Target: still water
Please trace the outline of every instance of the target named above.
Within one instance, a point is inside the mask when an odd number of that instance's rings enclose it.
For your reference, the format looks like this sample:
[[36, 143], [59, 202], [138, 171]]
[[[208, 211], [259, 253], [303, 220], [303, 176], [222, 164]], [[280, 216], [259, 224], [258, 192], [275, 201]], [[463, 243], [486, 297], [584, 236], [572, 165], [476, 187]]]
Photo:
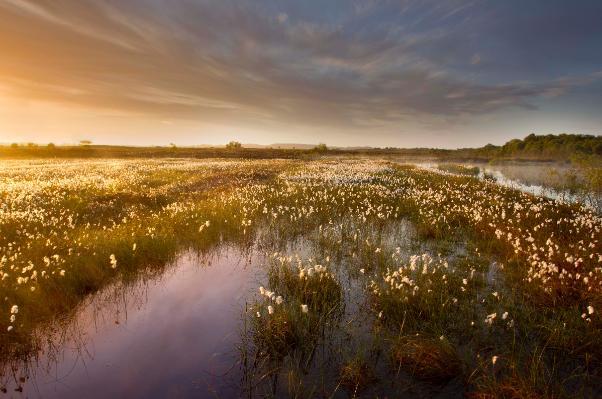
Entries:
[[[561, 163], [541, 162], [508, 162], [495, 164], [477, 163], [450, 163], [454, 165], [459, 164], [468, 167], [475, 167], [479, 168], [478, 178], [483, 179], [494, 178], [495, 182], [500, 185], [535, 195], [570, 203], [579, 203], [589, 208], [598, 209], [602, 201], [595, 193], [576, 191], [569, 189], [570, 183], [568, 176], [573, 175], [569, 165]], [[401, 162], [414, 164], [419, 167], [437, 171], [439, 166], [447, 163], [427, 162]]]
[[[256, 290], [260, 257], [256, 254], [249, 256], [232, 249], [226, 249], [213, 258], [201, 259], [189, 253], [182, 255], [168, 271], [160, 277], [128, 287], [111, 287], [105, 292], [96, 295], [78, 311], [67, 340], [51, 350], [46, 349], [29, 371], [19, 371], [16, 377], [26, 377], [25, 383], [9, 382], [6, 387], [8, 397], [75, 398], [236, 397], [240, 394], [240, 370], [237, 364], [238, 358], [237, 345], [240, 341], [240, 325], [246, 299]], [[19, 385], [23, 392], [14, 391]]]
[[[143, 271], [134, 283], [116, 283], [93, 295], [76, 311], [73, 319], [58, 327], [52, 343], [43, 347], [36, 361], [30, 361], [28, 366], [19, 363], [1, 382], [8, 392], [0, 397], [29, 398], [232, 398], [251, 395], [286, 396], [286, 366], [280, 376], [256, 387], [256, 370], [242, 367], [240, 348], [246, 304], [256, 299], [258, 286], [265, 285], [268, 256], [258, 249], [260, 245], [243, 252], [231, 247], [224, 247], [202, 258], [191, 252], [185, 253], [158, 275], [146, 276]], [[338, 383], [338, 365], [344, 359], [353, 356], [358, 342], [370, 343], [373, 315], [365, 307], [365, 288], [355, 274], [361, 273], [345, 263], [334, 262], [328, 265], [343, 284], [345, 304], [340, 327], [319, 345], [302, 378], [307, 386], [326, 397], [343, 398], [348, 396]], [[428, 249], [416, 241], [413, 226], [404, 220], [383, 230], [383, 245], [398, 247], [407, 255]], [[415, 384], [404, 389], [407, 379], [399, 377], [387, 384], [376, 384], [368, 389], [366, 397], [389, 396], [395, 392], [409, 392], [407, 397], [429, 397], [431, 388]], [[323, 261], [328, 254], [315, 252], [315, 247], [308, 241], [299, 238], [282, 249], [287, 253], [300, 255], [304, 259], [316, 256]], [[377, 362], [376, 372], [383, 382], [390, 378], [388, 363], [383, 358]], [[444, 392], [462, 392], [456, 385], [451, 384]]]

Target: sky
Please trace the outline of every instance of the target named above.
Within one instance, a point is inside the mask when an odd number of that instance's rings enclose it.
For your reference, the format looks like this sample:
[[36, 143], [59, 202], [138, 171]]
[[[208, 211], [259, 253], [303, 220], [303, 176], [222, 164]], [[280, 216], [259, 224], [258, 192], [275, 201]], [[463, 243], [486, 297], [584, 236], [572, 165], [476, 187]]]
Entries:
[[416, 0], [315, 0], [239, 0], [0, 0], [0, 143], [25, 142], [67, 144], [87, 140], [100, 144], [149, 145], [176, 145], [222, 144], [234, 139], [244, 143], [325, 143], [332, 146], [473, 147], [536, 134], [575, 133], [601, 135], [602, 125], [602, 0], [474, 0], [470, 1]]

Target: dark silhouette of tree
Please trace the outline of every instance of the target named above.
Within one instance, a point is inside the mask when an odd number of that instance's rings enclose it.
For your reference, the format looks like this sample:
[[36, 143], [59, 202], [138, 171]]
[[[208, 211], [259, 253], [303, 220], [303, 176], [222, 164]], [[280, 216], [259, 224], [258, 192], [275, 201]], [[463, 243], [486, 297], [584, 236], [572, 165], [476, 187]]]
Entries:
[[322, 143], [321, 143], [314, 147], [314, 150], [317, 152], [323, 153], [328, 151], [326, 144]]
[[225, 148], [229, 150], [240, 150], [242, 147], [241, 143], [237, 141], [231, 141], [227, 144], [226, 144]]
[[576, 154], [591, 155], [601, 155], [602, 147], [602, 136], [559, 134], [561, 135], [540, 135], [530, 134], [522, 140], [518, 139], [511, 140], [502, 146], [497, 155], [507, 157], [526, 157], [539, 158], [562, 159], [567, 159]]

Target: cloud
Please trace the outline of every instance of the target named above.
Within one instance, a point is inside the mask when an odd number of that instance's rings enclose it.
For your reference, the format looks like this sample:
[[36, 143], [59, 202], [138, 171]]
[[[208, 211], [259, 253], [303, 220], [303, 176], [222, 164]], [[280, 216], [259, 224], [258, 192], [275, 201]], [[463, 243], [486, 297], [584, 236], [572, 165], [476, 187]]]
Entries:
[[[598, 77], [586, 74], [579, 78], [551, 78], [528, 81], [492, 79], [490, 83], [456, 67], [455, 58], [462, 53], [462, 64], [481, 65], [481, 55], [456, 38], [463, 31], [423, 26], [430, 21], [452, 20], [473, 9], [472, 4], [457, 4], [424, 14], [419, 6], [391, 10], [373, 1], [355, 2], [349, 11], [323, 16], [319, 6], [307, 12], [291, 6], [284, 12], [261, 2], [252, 4], [226, 1], [141, 2], [41, 1], [11, 0], [0, 5], [0, 77], [12, 96], [90, 108], [113, 109], [160, 120], [184, 119], [226, 124], [233, 121], [255, 125], [281, 125], [294, 124], [346, 127], [386, 126], [410, 120], [428, 123], [443, 118], [447, 121], [509, 108], [533, 110], [536, 99], [561, 95]], [[420, 14], [414, 29], [399, 28], [412, 13]], [[392, 22], [391, 15], [402, 20]]]
[[277, 18], [278, 22], [282, 24], [286, 22], [288, 19], [288, 15], [285, 13], [279, 13], [277, 16]]

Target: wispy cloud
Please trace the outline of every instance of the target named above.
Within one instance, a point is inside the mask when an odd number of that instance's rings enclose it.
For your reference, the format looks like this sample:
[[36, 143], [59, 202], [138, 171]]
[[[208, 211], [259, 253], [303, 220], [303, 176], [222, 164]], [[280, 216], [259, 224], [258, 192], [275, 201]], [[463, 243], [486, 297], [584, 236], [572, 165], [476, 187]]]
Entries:
[[[442, 117], [447, 122], [506, 109], [534, 110], [539, 99], [559, 96], [600, 79], [600, 75], [581, 67], [548, 74], [513, 76], [487, 69], [500, 58], [483, 52], [480, 44], [469, 31], [470, 27], [482, 27], [483, 19], [492, 17], [472, 2], [451, 2], [448, 6], [407, 1], [395, 6], [388, 2], [358, 1], [345, 8], [321, 10], [320, 5], [301, 7], [293, 2], [276, 7], [269, 2], [191, 1], [135, 1], [121, 2], [7, 0], [0, 5], [0, 77], [12, 96], [91, 108], [114, 109], [161, 120], [201, 120], [212, 123], [291, 124], [354, 127], [393, 125], [411, 119], [425, 124]], [[466, 18], [473, 11], [475, 18]]]

